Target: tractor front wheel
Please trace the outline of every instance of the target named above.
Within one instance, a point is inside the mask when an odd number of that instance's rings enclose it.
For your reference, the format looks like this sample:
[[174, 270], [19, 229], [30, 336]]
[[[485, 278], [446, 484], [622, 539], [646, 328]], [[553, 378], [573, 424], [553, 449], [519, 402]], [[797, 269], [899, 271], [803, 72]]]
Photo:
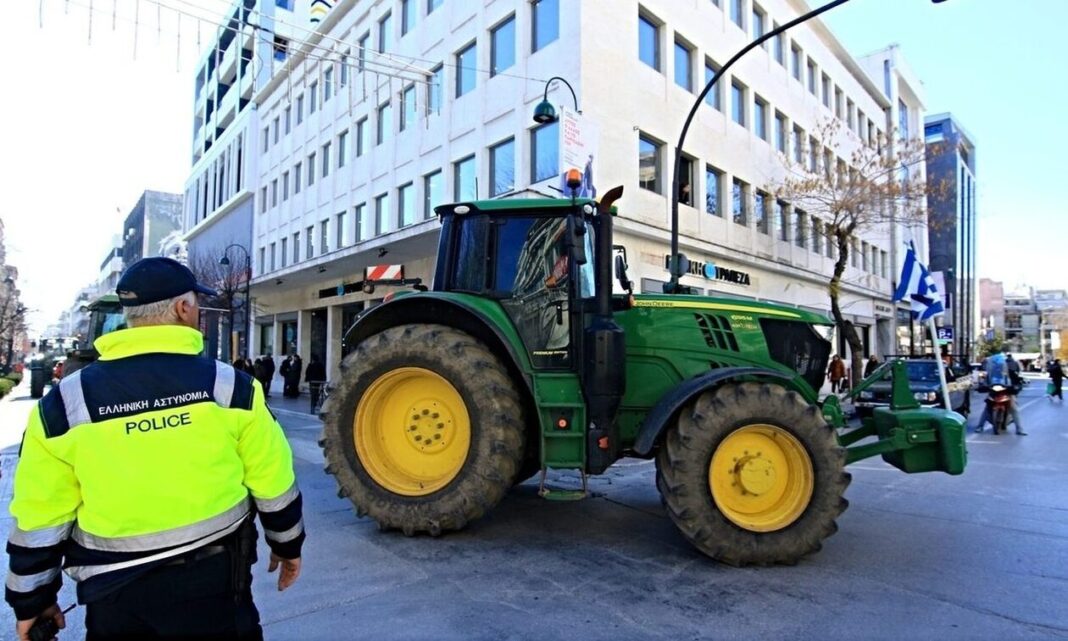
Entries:
[[700, 395], [696, 401], [682, 410], [676, 425], [670, 428], [657, 456], [657, 483], [669, 515], [684, 536], [704, 554], [731, 565], [791, 564], [821, 548], [822, 541], [837, 530], [835, 519], [849, 505], [842, 496], [851, 478], [844, 470], [845, 450], [839, 447], [833, 430], [824, 420], [817, 407], [806, 404], [799, 394], [771, 384], [744, 383], [728, 385]]
[[363, 341], [344, 361], [340, 384], [327, 400], [322, 440], [328, 472], [336, 476], [340, 495], [349, 497], [359, 515], [371, 515], [381, 527], [400, 529], [407, 535], [424, 532], [434, 535], [461, 528], [495, 506], [512, 485], [524, 456], [524, 419], [518, 391], [502, 362], [482, 343], [466, 333], [445, 326], [412, 324], [390, 328]]

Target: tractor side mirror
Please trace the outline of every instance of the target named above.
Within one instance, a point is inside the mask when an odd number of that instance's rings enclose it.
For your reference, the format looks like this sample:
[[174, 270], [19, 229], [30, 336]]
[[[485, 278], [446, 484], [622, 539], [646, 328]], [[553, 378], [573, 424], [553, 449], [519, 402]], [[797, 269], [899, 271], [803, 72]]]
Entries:
[[616, 246], [613, 248], [621, 252], [616, 254], [615, 259], [615, 275], [622, 289], [629, 294], [633, 294], [633, 282], [628, 279], [626, 270], [628, 266], [626, 256], [626, 251], [624, 247], [620, 246]]
[[585, 248], [586, 222], [580, 215], [573, 215], [568, 217], [567, 221], [569, 242], [570, 246], [569, 248], [570, 256], [576, 265], [583, 265], [587, 263], [587, 258]]

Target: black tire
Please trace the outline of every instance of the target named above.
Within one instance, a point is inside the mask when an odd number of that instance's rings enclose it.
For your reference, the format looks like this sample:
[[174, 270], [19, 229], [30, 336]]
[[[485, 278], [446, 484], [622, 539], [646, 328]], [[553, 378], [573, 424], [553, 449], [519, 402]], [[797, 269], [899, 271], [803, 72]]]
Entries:
[[[343, 361], [341, 381], [326, 402], [321, 443], [327, 462], [326, 472], [335, 475], [340, 495], [350, 498], [359, 516], [370, 515], [382, 529], [399, 529], [409, 536], [423, 531], [435, 536], [444, 531], [460, 529], [496, 505], [512, 486], [524, 457], [524, 419], [519, 393], [502, 362], [485, 345], [468, 334], [446, 326], [413, 324], [390, 328], [361, 342]], [[357, 452], [353, 426], [359, 402], [372, 383], [392, 370], [414, 366], [432, 371], [450, 383], [460, 395], [470, 418], [470, 446], [460, 471], [444, 486], [431, 494], [410, 497], [387, 489], [372, 478]]]
[[[849, 506], [843, 494], [852, 478], [844, 469], [846, 452], [838, 445], [834, 431], [823, 418], [818, 408], [807, 404], [798, 393], [771, 384], [744, 383], [727, 385], [699, 396], [695, 402], [683, 408], [676, 424], [669, 429], [657, 455], [657, 484], [670, 516], [685, 538], [706, 555], [730, 565], [794, 564], [804, 556], [819, 550], [823, 540], [836, 532], [836, 518]], [[709, 481], [711, 459], [725, 439], [737, 430], [758, 424], [769, 425], [794, 437], [811, 461], [813, 482], [811, 496], [803, 510], [792, 522], [774, 531], [756, 531], [737, 525], [717, 505]]]

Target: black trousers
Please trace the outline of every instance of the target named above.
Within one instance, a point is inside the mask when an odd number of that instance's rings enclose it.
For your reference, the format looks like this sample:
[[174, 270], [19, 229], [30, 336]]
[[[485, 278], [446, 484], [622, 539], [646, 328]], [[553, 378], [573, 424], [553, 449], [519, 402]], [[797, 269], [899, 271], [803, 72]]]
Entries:
[[253, 602], [250, 589], [240, 598], [235, 598], [229, 552], [223, 552], [199, 560], [167, 565], [155, 569], [102, 599], [88, 604], [86, 615], [87, 641], [103, 641], [145, 639], [175, 639], [262, 641], [262, 630], [259, 624], [259, 614]]

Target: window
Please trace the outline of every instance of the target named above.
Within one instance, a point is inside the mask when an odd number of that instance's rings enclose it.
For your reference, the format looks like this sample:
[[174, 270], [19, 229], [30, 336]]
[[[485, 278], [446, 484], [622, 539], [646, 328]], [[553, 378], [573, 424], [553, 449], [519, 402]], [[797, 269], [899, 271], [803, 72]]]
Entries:
[[391, 12], [387, 12], [384, 17], [379, 20], [378, 25], [378, 52], [382, 53], [390, 51], [392, 48], [393, 29], [392, 24], [392, 17]]
[[269, 253], [270, 263], [269, 267], [272, 272], [276, 269], [276, 243], [273, 242], [269, 244], [270, 251]]
[[[718, 81], [709, 91], [705, 97], [705, 102], [713, 108], [722, 112], [721, 97], [720, 99], [722, 88]], [[706, 58], [705, 63], [705, 84], [707, 85], [719, 71], [720, 67], [710, 60]]]
[[[784, 67], [786, 66], [785, 53], [785, 35], [780, 33], [773, 38], [773, 57], [778, 64]], [[777, 23], [773, 23], [773, 30], [776, 30], [781, 26]]]
[[314, 255], [314, 226], [308, 226], [305, 231], [306, 246], [305, 250], [306, 258], [311, 259]]
[[532, 53], [540, 50], [558, 38], [559, 34], [559, 0], [535, 0], [532, 4]]
[[799, 209], [794, 209], [794, 241], [796, 246], [803, 248], [806, 246], [805, 212]]
[[282, 268], [285, 268], [287, 266], [288, 242], [288, 238], [282, 238], [280, 242], [280, 263]]
[[674, 45], [674, 80], [677, 85], [688, 91], [693, 91], [692, 68], [692, 50], [684, 43], [676, 39]]
[[329, 237], [328, 235], [329, 231], [329, 219], [325, 219], [320, 222], [320, 255], [330, 252]]
[[809, 57], [807, 62], [808, 78], [808, 90], [813, 96], [817, 96], [817, 70], [814, 61]]
[[898, 110], [899, 121], [898, 125], [900, 138], [902, 140], [909, 140], [909, 119], [908, 108], [903, 101], [899, 100]]
[[259, 258], [258, 263], [260, 268], [260, 272], [262, 273], [267, 271], [267, 265], [265, 261], [266, 250], [264, 246], [259, 249]]
[[366, 54], [370, 49], [370, 32], [366, 32], [358, 40], [358, 71], [365, 71]]
[[491, 77], [514, 66], [516, 58], [515, 17], [512, 15], [491, 31], [491, 66], [490, 73]]
[[273, 41], [273, 56], [275, 61], [285, 62], [288, 46], [288, 42], [286, 39], [279, 36], [274, 36]]
[[308, 94], [309, 98], [309, 115], [315, 113], [317, 109], [318, 87], [318, 82], [314, 81], [309, 86], [309, 90]]
[[732, 189], [732, 207], [733, 219], [735, 223], [744, 226], [748, 226], [748, 204], [749, 186], [738, 178], [734, 178]]
[[273, 121], [272, 125], [273, 139], [273, 144], [277, 145], [279, 143], [280, 135], [280, 128], [279, 124], [280, 120], [278, 116], [276, 116]]
[[477, 58], [476, 43], [474, 41], [455, 55], [456, 61], [456, 91], [455, 96], [458, 98], [468, 93], [474, 89], [476, 85], [476, 66]]
[[661, 194], [660, 164], [661, 145], [642, 135], [639, 138], [639, 187]]
[[794, 43], [791, 47], [791, 65], [793, 78], [799, 82], [802, 82], [802, 50]]
[[262, 152], [265, 153], [268, 151], [270, 143], [269, 131], [269, 127], [264, 127], [262, 134]]
[[640, 15], [639, 18], [638, 34], [639, 42], [639, 57], [641, 61], [658, 71], [660, 70], [659, 35], [659, 27], [648, 18]]
[[834, 250], [835, 228], [832, 223], [827, 223], [825, 229], [825, 244], [826, 256], [830, 258], [834, 258]]
[[435, 214], [433, 209], [444, 202], [444, 180], [442, 170], [438, 170], [423, 176], [424, 198], [424, 219], [432, 218]]
[[730, 15], [731, 21], [744, 31], [745, 30], [744, 17], [744, 0], [730, 0]]
[[400, 116], [399, 131], [405, 131], [408, 127], [416, 122], [416, 103], [415, 98], [416, 94], [414, 85], [411, 85], [404, 89], [401, 95], [402, 104], [402, 108]]
[[775, 146], [776, 150], [784, 154], [787, 154], [787, 126], [785, 116], [780, 112], [776, 111], [775, 116]]
[[444, 0], [427, 0], [427, 13], [428, 15], [441, 6]]
[[316, 154], [312, 152], [307, 158], [308, 173], [307, 178], [307, 186], [314, 184], [315, 178], [315, 168]]
[[283, 172], [281, 182], [282, 180], [282, 201], [284, 202], [288, 200], [289, 194], [289, 172]]
[[803, 145], [804, 137], [804, 131], [799, 127], [795, 125], [793, 129], [793, 138], [792, 142], [794, 163], [800, 167], [803, 163], [803, 159], [804, 149]]
[[821, 221], [813, 216], [811, 222], [812, 244], [812, 251], [818, 255], [820, 254], [822, 250], [821, 246], [822, 228], [823, 227]]
[[380, 145], [387, 141], [391, 135], [392, 125], [392, 116], [391, 105], [387, 102], [379, 107], [377, 113], [378, 115], [377, 120], [376, 145]]
[[345, 246], [344, 237], [345, 239], [344, 230], [346, 222], [347, 213], [343, 211], [336, 214], [335, 237], [335, 243], [338, 249], [339, 249]]
[[490, 148], [490, 198], [515, 190], [515, 148], [514, 139], [509, 139]]
[[338, 137], [337, 162], [338, 169], [344, 167], [346, 163], [347, 157], [348, 142], [349, 134], [348, 130], [344, 130]]
[[884, 250], [880, 250], [880, 274], [882, 278], [888, 278], [888, 253]]
[[869, 244], [866, 242], [862, 242], [861, 246], [862, 248], [860, 254], [861, 263], [861, 267], [862, 271], [868, 272], [872, 270], [870, 270], [869, 259]]
[[834, 109], [836, 117], [840, 119], [844, 118], [843, 109], [843, 94], [840, 88], [835, 87], [834, 92], [835, 102]]
[[283, 8], [289, 11], [293, 11], [293, 0], [275, 0], [275, 6], [280, 7], [278, 8]]
[[388, 216], [390, 205], [388, 192], [379, 195], [375, 199], [375, 235], [379, 235], [388, 231], [387, 224]]
[[443, 65], [439, 65], [431, 71], [431, 78], [427, 89], [428, 96], [427, 103], [428, 114], [440, 114], [442, 103], [442, 90], [444, 78], [443, 69]]
[[746, 91], [744, 87], [736, 81], [732, 80], [731, 86], [732, 92], [732, 119], [738, 124], [744, 127], [746, 125], [745, 112], [745, 95]]
[[415, 189], [413, 183], [410, 182], [399, 187], [398, 192], [398, 197], [399, 211], [398, 213], [399, 227], [404, 227], [412, 224], [416, 222], [415, 202]]
[[364, 219], [367, 214], [365, 204], [362, 203], [355, 206], [354, 211], [354, 242], [358, 243], [363, 240], [367, 240], [367, 233], [371, 228], [369, 222]]
[[260, 194], [260, 212], [263, 213], [267, 212], [268, 204], [267, 187], [262, 187]]
[[683, 156], [680, 160], [679, 191], [679, 202], [684, 205], [693, 206], [694, 161], [690, 158]]
[[854, 113], [855, 107], [853, 102], [851, 99], [847, 99], [846, 108], [846, 116], [848, 128], [852, 131], [855, 130], [855, 117]]
[[349, 60], [351, 57], [351, 49], [346, 49], [341, 56], [340, 67], [339, 87], [343, 88], [348, 85], [349, 77]]
[[[756, 40], [764, 36], [765, 32], [765, 15], [763, 11], [754, 4], [752, 8], [751, 18], [752, 22], [752, 32], [753, 40]], [[762, 46], [766, 46], [766, 42]]]
[[284, 112], [284, 134], [288, 135], [291, 130], [291, 113], [292, 109], [291, 106], [286, 106]]
[[830, 149], [824, 149], [824, 156], [823, 161], [824, 175], [829, 182], [833, 179], [834, 169], [834, 164], [833, 155]]
[[776, 200], [774, 206], [774, 213], [779, 234], [779, 240], [789, 242], [789, 212], [787, 203], [781, 200]]
[[555, 177], [559, 174], [559, 125], [557, 121], [539, 126], [531, 131], [531, 184]]
[[298, 162], [294, 167], [294, 194], [300, 193], [302, 186], [302, 178], [303, 180], [302, 171], [303, 167], [302, 163]]
[[297, 96], [296, 107], [296, 120], [297, 126], [303, 122], [304, 104], [304, 97], [303, 92]]
[[721, 202], [720, 198], [723, 173], [712, 167], [706, 164], [705, 179], [706, 184], [705, 203], [705, 208], [707, 213], [717, 216], [722, 216]]
[[331, 143], [328, 142], [321, 146], [321, 152], [322, 156], [320, 165], [321, 169], [321, 176], [324, 178], [328, 176], [330, 172], [330, 161]]
[[769, 220], [768, 203], [770, 198], [767, 193], [757, 190], [754, 195], [754, 217], [755, 225], [758, 231], [764, 234], [769, 234]]
[[477, 199], [475, 166], [475, 157], [471, 155], [454, 163], [454, 201], [459, 202], [471, 201]]
[[271, 182], [271, 207], [276, 207], [278, 200], [278, 180], [274, 178]]
[[413, 0], [401, 0], [401, 35], [402, 37], [411, 31], [415, 23], [415, 13], [413, 4]]
[[809, 137], [809, 171], [812, 173], [818, 173], [819, 157], [819, 151], [818, 144], [815, 138]]
[[300, 261], [300, 232], [295, 232], [292, 237], [293, 259], [294, 264]]
[[363, 156], [367, 148], [367, 116], [359, 120], [356, 124], [355, 155], [357, 157]]
[[333, 67], [332, 63], [326, 63], [330, 66], [323, 72], [323, 102], [324, 104], [330, 100], [333, 94]]
[[849, 243], [850, 249], [850, 260], [851, 264], [854, 268], [858, 266], [858, 246], [856, 238], [852, 238]]
[[829, 76], [826, 74], [822, 74], [821, 79], [822, 99], [823, 105], [829, 109], [831, 108], [831, 84]]
[[754, 131], [759, 138], [766, 141], [768, 139], [766, 127], [767, 119], [767, 103], [757, 95], [754, 99]]

